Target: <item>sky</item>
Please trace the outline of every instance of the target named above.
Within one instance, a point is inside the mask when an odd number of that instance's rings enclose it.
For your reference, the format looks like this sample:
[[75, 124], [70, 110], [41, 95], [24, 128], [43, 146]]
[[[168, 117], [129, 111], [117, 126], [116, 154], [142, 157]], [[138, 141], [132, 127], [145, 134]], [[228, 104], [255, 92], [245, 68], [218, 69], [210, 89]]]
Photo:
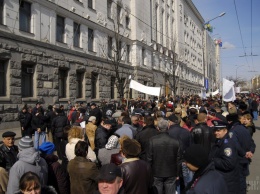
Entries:
[[[260, 75], [260, 0], [192, 0], [194, 4], [206, 22], [225, 12], [226, 14], [209, 22], [213, 27], [213, 32], [210, 34], [213, 39], [222, 39], [222, 47], [220, 51], [222, 79], [223, 78], [231, 77], [235, 79], [237, 78], [249, 81], [255, 76]], [[251, 56], [253, 55], [259, 55], [257, 56]]]

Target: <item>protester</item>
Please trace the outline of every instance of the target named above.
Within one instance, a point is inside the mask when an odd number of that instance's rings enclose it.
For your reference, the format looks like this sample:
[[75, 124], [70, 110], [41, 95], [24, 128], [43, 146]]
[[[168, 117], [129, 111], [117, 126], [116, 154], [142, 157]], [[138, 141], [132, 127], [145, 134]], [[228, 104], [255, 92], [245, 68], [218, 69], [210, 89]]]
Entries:
[[208, 158], [208, 154], [207, 152], [202, 145], [196, 144], [194, 144], [185, 150], [184, 156], [184, 160], [189, 169], [194, 172], [194, 174], [193, 178], [186, 188], [186, 194], [228, 194], [227, 186], [225, 181], [223, 177], [220, 173], [215, 170], [214, 163], [212, 162], [209, 163]]
[[91, 109], [89, 114], [90, 118], [91, 116], [95, 116], [96, 118], [96, 125], [99, 126], [102, 120], [102, 114], [101, 110], [97, 107], [96, 103], [91, 103], [90, 105]]
[[40, 178], [41, 185], [47, 185], [48, 173], [48, 166], [46, 162], [43, 158], [40, 157], [40, 153], [34, 148], [33, 141], [30, 137], [26, 136], [22, 138], [21, 138], [18, 145], [19, 152], [17, 156], [18, 157], [18, 161], [11, 167], [9, 174], [9, 178], [7, 190], [6, 194], [13, 194], [19, 192], [19, 181], [23, 174], [30, 171], [36, 173]]
[[125, 135], [132, 139], [133, 138], [135, 134], [134, 133], [136, 132], [132, 126], [131, 125], [131, 118], [127, 116], [124, 116], [122, 119], [122, 127], [118, 129], [117, 129], [115, 133], [119, 135], [121, 137]]
[[180, 156], [181, 156], [179, 144], [178, 140], [173, 138], [167, 133], [168, 127], [168, 122], [163, 119], [158, 121], [158, 128], [160, 132], [159, 134], [154, 136], [150, 138], [147, 153], [147, 162], [151, 165], [154, 178], [154, 184], [159, 194], [171, 194], [175, 193], [176, 184], [175, 184], [177, 177], [179, 177]]
[[70, 181], [71, 185], [70, 186], [70, 190], [71, 194], [88, 194], [92, 193], [97, 190], [97, 182], [98, 170], [96, 164], [92, 162], [86, 158], [88, 153], [89, 147], [87, 143], [83, 141], [78, 141], [76, 145], [75, 146], [75, 158], [69, 161], [68, 166], [68, 170], [70, 177]]
[[90, 118], [89, 116], [88, 122], [86, 126], [86, 134], [89, 142], [92, 149], [93, 151], [95, 148], [95, 142], [94, 144], [95, 136], [95, 132], [97, 128], [96, 124], [95, 126], [96, 122], [96, 118], [95, 116], [91, 116]]
[[17, 160], [18, 148], [15, 144], [14, 146], [14, 141], [16, 134], [13, 132], [9, 131], [2, 133], [3, 143], [0, 147], [0, 193], [2, 193], [6, 192], [7, 188], [8, 181], [9, 177], [9, 172], [10, 168], [14, 165]]

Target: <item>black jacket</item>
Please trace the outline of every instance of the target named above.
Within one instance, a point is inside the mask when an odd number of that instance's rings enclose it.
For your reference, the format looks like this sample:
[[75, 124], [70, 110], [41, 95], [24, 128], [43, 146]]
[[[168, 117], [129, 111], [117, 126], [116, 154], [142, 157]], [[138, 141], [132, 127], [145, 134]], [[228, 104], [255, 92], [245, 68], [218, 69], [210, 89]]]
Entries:
[[186, 129], [182, 128], [180, 125], [176, 124], [172, 125], [171, 125], [168, 131], [168, 134], [172, 137], [176, 139], [180, 142], [181, 145], [180, 146], [182, 150], [182, 152], [186, 150], [186, 148], [188, 148], [191, 144], [191, 136], [190, 132]]
[[53, 119], [52, 124], [51, 126], [53, 135], [58, 138], [62, 138], [63, 136], [63, 128], [68, 125], [69, 125], [69, 121], [68, 118], [64, 115], [59, 115]]
[[161, 132], [161, 133], [155, 136], [150, 138], [149, 143], [149, 147], [147, 153], [147, 162], [151, 165], [154, 177], [176, 177], [179, 175], [180, 157], [180, 151], [179, 144], [178, 140], [177, 140], [173, 138], [166, 132]]
[[95, 116], [96, 118], [96, 125], [99, 126], [101, 122], [102, 117], [102, 113], [100, 109], [97, 107], [96, 107], [90, 111], [89, 116], [90, 117], [91, 116]]
[[0, 167], [1, 167], [7, 170], [8, 172], [10, 169], [18, 159], [17, 160], [18, 148], [15, 144], [11, 149], [8, 149], [4, 144], [0, 146]]
[[97, 154], [97, 150], [103, 148], [105, 148], [105, 146], [108, 140], [109, 136], [109, 130], [107, 130], [107, 129], [100, 125], [99, 128], [98, 126], [95, 132], [95, 141], [94, 139], [95, 146], [95, 150]]
[[198, 123], [191, 131], [192, 142], [195, 144], [199, 144], [203, 146], [207, 151], [207, 153], [209, 153], [212, 145], [214, 144], [214, 142], [215, 136], [214, 138], [212, 128], [208, 127], [206, 123]]
[[240, 189], [238, 186], [240, 184], [239, 171], [238, 160], [238, 155], [235, 143], [232, 139], [229, 138], [228, 134], [226, 134], [222, 139], [216, 140], [216, 142], [214, 146], [213, 146], [209, 155], [209, 159], [214, 162], [215, 168], [217, 170], [222, 174], [228, 187], [228, 191], [231, 193], [239, 193]]
[[48, 129], [51, 129], [51, 125], [54, 118], [57, 116], [55, 112], [51, 110], [49, 111], [48, 111], [44, 117], [44, 120]]
[[193, 179], [188, 185], [186, 194], [226, 194], [228, 193], [227, 188], [227, 186], [222, 175], [217, 171], [215, 170], [214, 165], [215, 164], [211, 163], [209, 165], [204, 168], [202, 168], [195, 172]]
[[37, 115], [37, 116], [35, 115], [33, 116], [31, 122], [32, 129], [35, 131], [37, 131], [37, 128], [40, 128], [42, 132], [43, 131], [46, 131], [46, 123], [44, 122], [43, 115], [41, 114]]
[[151, 126], [145, 126], [140, 132], [136, 134], [135, 138], [141, 145], [141, 152], [139, 156], [141, 158], [139, 159], [146, 160], [146, 155], [148, 148], [150, 138], [157, 135], [158, 134], [158, 130], [156, 129], [154, 125], [149, 125]]

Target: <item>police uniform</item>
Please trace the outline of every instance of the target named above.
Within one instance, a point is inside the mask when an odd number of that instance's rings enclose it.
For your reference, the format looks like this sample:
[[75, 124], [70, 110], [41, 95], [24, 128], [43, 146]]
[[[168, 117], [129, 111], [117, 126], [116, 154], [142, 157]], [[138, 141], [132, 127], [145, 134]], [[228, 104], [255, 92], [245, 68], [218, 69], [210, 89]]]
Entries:
[[[209, 159], [214, 162], [215, 167], [223, 176], [227, 184], [229, 193], [239, 193], [240, 189], [238, 185], [240, 184], [239, 174], [239, 170], [238, 161], [239, 163], [238, 155], [235, 143], [232, 139], [229, 138], [228, 131], [225, 136], [221, 139], [217, 139], [211, 150], [209, 155]], [[213, 120], [212, 122], [214, 126], [214, 130], [218, 130], [227, 129], [227, 123], [217, 120]]]

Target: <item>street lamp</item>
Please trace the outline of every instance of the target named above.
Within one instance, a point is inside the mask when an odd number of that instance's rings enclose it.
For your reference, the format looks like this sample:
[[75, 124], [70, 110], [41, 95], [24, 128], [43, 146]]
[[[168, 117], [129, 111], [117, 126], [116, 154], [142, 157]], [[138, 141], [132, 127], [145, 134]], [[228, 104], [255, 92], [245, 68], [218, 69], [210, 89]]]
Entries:
[[237, 67], [236, 70], [236, 83], [238, 78], [237, 76], [237, 72], [238, 68], [243, 66], [245, 65], [241, 65]]
[[202, 40], [203, 48], [202, 46], [203, 52], [203, 62], [204, 72], [203, 70], [204, 76], [204, 88], [205, 86], [207, 92], [208, 87], [207, 89], [206, 78], [206, 68], [205, 57], [205, 53], [206, 41], [204, 41], [208, 39], [205, 38], [206, 34], [206, 24], [210, 24], [208, 23], [216, 19], [225, 15], [227, 13], [223, 12], [221, 13], [217, 16], [209, 20], [203, 24], [203, 31]]

